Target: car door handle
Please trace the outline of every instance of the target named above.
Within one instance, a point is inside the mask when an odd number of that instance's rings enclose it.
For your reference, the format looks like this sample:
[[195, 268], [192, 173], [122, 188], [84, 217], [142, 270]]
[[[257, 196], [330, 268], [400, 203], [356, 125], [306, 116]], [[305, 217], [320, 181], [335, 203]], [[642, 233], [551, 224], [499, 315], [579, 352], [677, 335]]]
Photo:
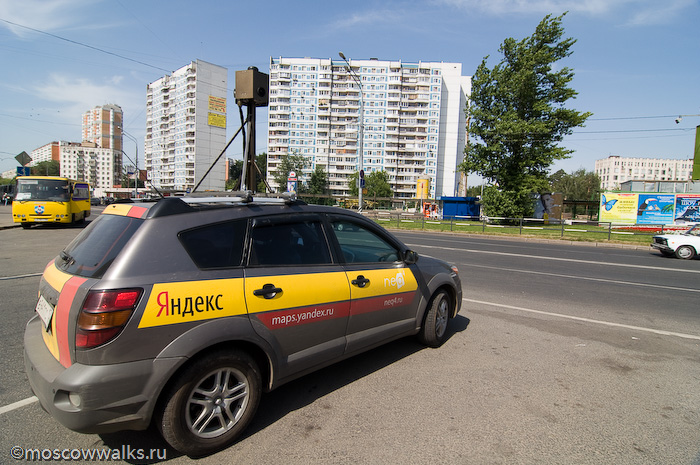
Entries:
[[275, 297], [278, 293], [282, 293], [284, 291], [270, 283], [264, 285], [262, 289], [257, 289], [252, 292], [256, 296], [262, 296], [266, 299], [271, 299]]
[[370, 281], [370, 280], [366, 278], [362, 275], [358, 275], [356, 279], [352, 280], [352, 284], [357, 286], [361, 288], [365, 287]]

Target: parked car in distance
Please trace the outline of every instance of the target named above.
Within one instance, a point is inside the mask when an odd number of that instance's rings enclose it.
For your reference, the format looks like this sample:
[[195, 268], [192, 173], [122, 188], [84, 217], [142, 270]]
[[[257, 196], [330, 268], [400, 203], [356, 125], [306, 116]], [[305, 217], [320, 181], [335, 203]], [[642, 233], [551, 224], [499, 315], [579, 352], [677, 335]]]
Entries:
[[309, 205], [291, 198], [265, 198], [242, 194], [237, 197], [168, 197], [153, 203], [117, 203], [107, 206], [46, 268], [40, 283], [36, 314], [27, 325], [24, 338], [26, 374], [43, 408], [69, 429], [87, 433], [104, 433], [127, 429], [144, 430], [153, 422], [172, 448], [191, 456], [206, 455], [232, 444], [253, 418], [263, 393], [310, 372], [398, 338], [415, 336], [428, 347], [438, 347], [448, 338], [448, 321], [458, 313], [462, 300], [462, 287], [456, 266], [414, 252], [380, 226], [357, 213], [333, 207]]
[[700, 251], [700, 224], [696, 224], [686, 231], [680, 234], [671, 234], [655, 235], [652, 240], [651, 247], [656, 249], [666, 256], [675, 256], [682, 259], [693, 259]]

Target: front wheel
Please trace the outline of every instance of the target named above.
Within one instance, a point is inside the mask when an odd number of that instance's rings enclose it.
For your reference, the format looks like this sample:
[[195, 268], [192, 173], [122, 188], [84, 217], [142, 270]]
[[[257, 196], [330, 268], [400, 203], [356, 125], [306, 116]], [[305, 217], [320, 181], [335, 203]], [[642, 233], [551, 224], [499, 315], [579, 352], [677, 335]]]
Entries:
[[434, 348], [441, 346], [445, 341], [447, 337], [447, 328], [451, 313], [452, 307], [451, 299], [445, 290], [440, 290], [432, 298], [425, 316], [424, 321], [418, 336], [421, 343]]
[[675, 254], [677, 258], [684, 259], [691, 259], [695, 257], [696, 253], [694, 248], [690, 246], [684, 245], [685, 246], [681, 246], [677, 249], [676, 250]]
[[208, 355], [187, 368], [181, 373], [165, 396], [162, 407], [157, 413], [157, 424], [165, 440], [175, 449], [189, 456], [201, 456], [215, 452], [229, 445], [238, 437], [255, 415], [261, 396], [261, 376], [257, 364], [248, 354], [238, 351], [220, 351]]

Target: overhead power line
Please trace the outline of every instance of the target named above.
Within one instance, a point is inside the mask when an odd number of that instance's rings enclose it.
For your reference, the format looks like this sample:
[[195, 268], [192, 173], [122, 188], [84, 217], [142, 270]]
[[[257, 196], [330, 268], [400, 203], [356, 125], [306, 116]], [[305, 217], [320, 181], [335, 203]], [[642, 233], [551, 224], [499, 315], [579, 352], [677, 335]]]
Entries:
[[172, 71], [162, 68], [137, 60], [112, 52], [87, 44], [66, 38], [47, 32], [23, 25], [1, 18], [0, 21], [1, 21], [14, 26], [32, 31], [37, 33], [42, 34], [70, 43], [113, 56], [145, 66], [169, 73]]
[[646, 116], [624, 117], [595, 118], [590, 118], [586, 121], [602, 121], [623, 120], [649, 119], [665, 119], [672, 118], [685, 117], [700, 116], [699, 114], [687, 115], [682, 114], [678, 115], [668, 115]]

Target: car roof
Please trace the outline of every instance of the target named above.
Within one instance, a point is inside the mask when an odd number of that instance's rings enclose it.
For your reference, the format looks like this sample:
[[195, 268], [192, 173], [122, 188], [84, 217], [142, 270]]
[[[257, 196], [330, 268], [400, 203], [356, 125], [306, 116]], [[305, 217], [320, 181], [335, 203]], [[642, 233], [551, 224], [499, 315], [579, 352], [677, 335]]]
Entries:
[[302, 207], [306, 212], [328, 212], [341, 213], [352, 216], [363, 217], [354, 212], [329, 206], [310, 205], [296, 198], [294, 194], [287, 193], [279, 194], [254, 194], [245, 190], [244, 192], [207, 192], [182, 196], [173, 196], [156, 199], [132, 199], [112, 204], [106, 207], [102, 214], [108, 214], [133, 217], [142, 219], [155, 218], [188, 213], [221, 209], [255, 207], [259, 208], [270, 207], [278, 207], [276, 210], [281, 213], [279, 207]]

